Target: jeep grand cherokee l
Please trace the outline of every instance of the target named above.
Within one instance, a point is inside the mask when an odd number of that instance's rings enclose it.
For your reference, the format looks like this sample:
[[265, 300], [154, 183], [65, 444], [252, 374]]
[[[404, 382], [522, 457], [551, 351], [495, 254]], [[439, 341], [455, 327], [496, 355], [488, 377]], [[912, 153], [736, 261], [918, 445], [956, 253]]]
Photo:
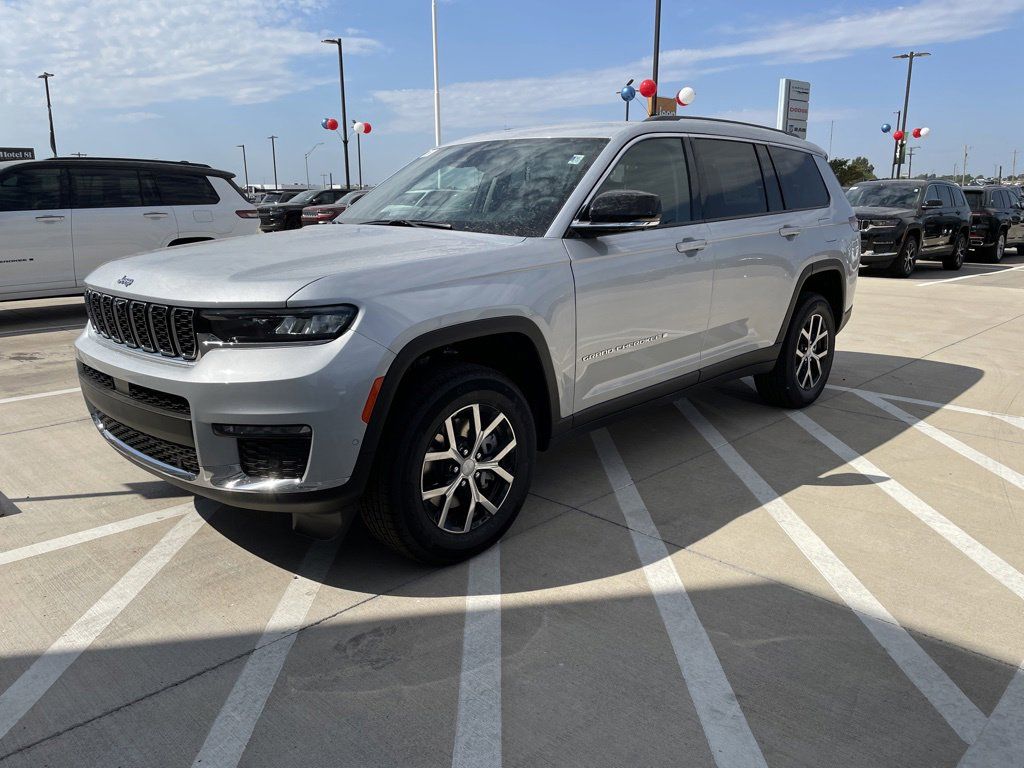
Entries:
[[1016, 246], [1019, 253], [1024, 241], [1024, 206], [1006, 187], [992, 185], [983, 187], [965, 187], [963, 191], [969, 201], [972, 212], [970, 234], [971, 247], [989, 260], [997, 263], [1001, 261], [1007, 246]]
[[311, 227], [273, 237], [219, 242], [143, 256], [98, 269], [88, 279], [89, 324], [76, 343], [81, 386], [90, 416], [107, 443], [135, 463], [181, 488], [240, 507], [291, 512], [300, 529], [341, 526], [355, 499], [372, 534], [403, 554], [438, 564], [472, 556], [501, 538], [524, 504], [538, 448], [636, 406], [674, 396], [699, 382], [751, 374], [764, 401], [783, 407], [804, 407], [820, 396], [833, 363], [835, 335], [851, 315], [861, 243], [852, 210], [819, 147], [769, 128], [700, 118], [654, 120], [512, 131], [468, 139], [432, 150], [393, 175], [340, 217], [341, 226]]
[[861, 263], [863, 267], [884, 268], [892, 276], [907, 278], [912, 274], [919, 259], [939, 259], [946, 270], [960, 270], [967, 252], [970, 223], [970, 209], [960, 189], [949, 182], [914, 180], [879, 180], [861, 182], [849, 188], [846, 194], [855, 211], [861, 233]]

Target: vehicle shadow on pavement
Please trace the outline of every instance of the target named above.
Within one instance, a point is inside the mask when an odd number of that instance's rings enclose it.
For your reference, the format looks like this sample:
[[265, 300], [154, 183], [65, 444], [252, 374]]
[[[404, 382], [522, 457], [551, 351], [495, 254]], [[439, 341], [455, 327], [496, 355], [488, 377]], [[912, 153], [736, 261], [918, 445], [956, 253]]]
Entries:
[[74, 325], [85, 325], [87, 317], [82, 296], [41, 301], [0, 303], [0, 334], [25, 334], [45, 332]]

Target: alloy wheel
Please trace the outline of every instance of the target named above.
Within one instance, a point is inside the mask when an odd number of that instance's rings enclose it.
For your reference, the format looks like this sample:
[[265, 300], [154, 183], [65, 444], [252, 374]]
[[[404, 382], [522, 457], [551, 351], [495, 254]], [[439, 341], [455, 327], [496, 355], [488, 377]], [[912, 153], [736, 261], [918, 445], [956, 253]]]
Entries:
[[904, 248], [902, 256], [902, 267], [903, 273], [908, 275], [912, 273], [916, 265], [917, 251], [917, 243], [915, 239], [910, 238]]
[[497, 408], [486, 404], [474, 403], [460, 408], [445, 418], [429, 444], [422, 463], [421, 476], [421, 498], [430, 519], [444, 532], [459, 534], [467, 533], [495, 517], [513, 485], [517, 443], [515, 433], [508, 417]]
[[959, 269], [962, 265], [966, 257], [967, 246], [966, 239], [962, 236], [957, 239], [956, 248], [954, 256], [955, 257], [954, 262], [956, 268]]
[[823, 366], [822, 361], [829, 353], [829, 331], [822, 314], [814, 313], [806, 320], [798, 338], [796, 348], [796, 379], [799, 386], [805, 390], [812, 390], [821, 379], [823, 374]]

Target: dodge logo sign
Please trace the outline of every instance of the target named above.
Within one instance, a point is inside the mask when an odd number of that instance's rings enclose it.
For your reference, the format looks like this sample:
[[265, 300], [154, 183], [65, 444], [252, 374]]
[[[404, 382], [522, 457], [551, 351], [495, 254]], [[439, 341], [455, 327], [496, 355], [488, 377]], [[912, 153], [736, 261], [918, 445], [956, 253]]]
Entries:
[[116, 283], [124, 286], [128, 287], [133, 284], [134, 280], [130, 278], [125, 275], [120, 278]]

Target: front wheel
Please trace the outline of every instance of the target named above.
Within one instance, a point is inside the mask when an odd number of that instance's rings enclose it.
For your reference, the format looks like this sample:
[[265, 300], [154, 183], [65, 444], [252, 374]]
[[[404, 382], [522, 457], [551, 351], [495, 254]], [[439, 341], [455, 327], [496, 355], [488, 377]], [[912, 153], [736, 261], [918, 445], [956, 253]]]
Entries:
[[378, 459], [375, 474], [361, 503], [362, 517], [371, 533], [383, 543], [409, 557], [430, 564], [449, 564], [471, 557], [496, 543], [516, 518], [526, 498], [536, 452], [535, 426], [528, 404], [516, 385], [497, 371], [477, 365], [458, 364], [443, 367], [424, 377], [406, 393], [389, 419], [390, 431]]
[[891, 276], [902, 278], [908, 278], [914, 271], [919, 253], [919, 244], [917, 238], [913, 235], [907, 235], [897, 257], [890, 266], [888, 271]]
[[961, 231], [957, 236], [954, 242], [953, 250], [951, 254], [943, 259], [942, 264], [944, 270], [956, 271], [960, 270], [964, 262], [967, 251], [967, 238]]
[[769, 404], [789, 408], [802, 408], [812, 404], [820, 395], [828, 380], [834, 354], [835, 322], [831, 306], [821, 295], [811, 293], [803, 296], [787, 331], [778, 360], [770, 372], [754, 376], [755, 386], [762, 399]]

